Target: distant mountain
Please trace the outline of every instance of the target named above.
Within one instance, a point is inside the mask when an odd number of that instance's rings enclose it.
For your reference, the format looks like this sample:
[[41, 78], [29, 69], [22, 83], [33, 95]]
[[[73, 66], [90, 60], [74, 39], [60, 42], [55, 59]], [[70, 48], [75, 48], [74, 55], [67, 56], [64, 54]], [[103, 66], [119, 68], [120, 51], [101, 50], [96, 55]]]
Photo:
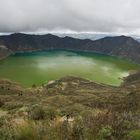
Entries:
[[50, 34], [42, 35], [28, 35], [26, 34], [16, 33], [10, 35], [0, 36], [0, 45], [2, 45], [6, 47], [7, 49], [7, 51], [12, 51], [13, 53], [22, 52], [26, 52], [44, 50], [55, 50], [53, 49], [62, 50], [70, 50], [77, 51], [96, 52], [106, 54], [129, 59], [135, 62], [140, 63], [140, 43], [132, 38], [131, 37], [123, 36], [109, 37], [105, 37], [101, 39], [93, 41], [94, 40], [86, 39], [78, 39], [66, 36], [67, 37], [59, 37], [55, 35]]
[[92, 47], [90, 47], [92, 51], [96, 51], [97, 52], [106, 54], [115, 56], [129, 59], [135, 62], [140, 63], [140, 43], [132, 38], [131, 37], [121, 36], [117, 36], [115, 37], [106, 37], [102, 39], [95, 41], [92, 42], [92, 45], [90, 44]]
[[95, 40], [100, 39], [107, 36], [115, 36], [113, 35], [105, 34], [101, 34], [87, 33], [54, 33], [52, 34], [56, 35], [60, 37], [64, 37], [68, 36], [73, 38], [82, 39], [86, 39]]

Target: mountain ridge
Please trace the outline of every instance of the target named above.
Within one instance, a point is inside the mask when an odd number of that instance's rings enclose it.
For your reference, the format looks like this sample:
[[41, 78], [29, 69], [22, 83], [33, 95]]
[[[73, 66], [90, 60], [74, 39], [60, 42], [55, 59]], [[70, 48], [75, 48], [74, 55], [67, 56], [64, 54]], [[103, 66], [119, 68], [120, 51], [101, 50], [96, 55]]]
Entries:
[[0, 45], [4, 45], [5, 46], [11, 51], [14, 53], [22, 52], [26, 52], [42, 50], [54, 50], [52, 49], [62, 50], [83, 51], [90, 52], [103, 53], [103, 54], [115, 56], [129, 59], [137, 63], [140, 63], [140, 43], [131, 37], [125, 36], [106, 37], [94, 41], [89, 39], [78, 39], [67, 36], [65, 37], [59, 37], [55, 35], [50, 34], [38, 35], [29, 34], [17, 33], [13, 33], [15, 34], [0, 36]]

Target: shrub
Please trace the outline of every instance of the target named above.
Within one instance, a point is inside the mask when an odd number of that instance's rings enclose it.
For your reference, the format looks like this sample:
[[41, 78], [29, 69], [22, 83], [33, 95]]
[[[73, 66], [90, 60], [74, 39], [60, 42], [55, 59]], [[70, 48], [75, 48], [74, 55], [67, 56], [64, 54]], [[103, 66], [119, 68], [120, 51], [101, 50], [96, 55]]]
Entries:
[[34, 105], [36, 106], [31, 106], [33, 107], [29, 108], [28, 115], [30, 119], [37, 120], [42, 120], [47, 119], [52, 120], [56, 118], [57, 112], [54, 108], [50, 107], [43, 107], [40, 105]]
[[39, 140], [39, 138], [36, 130], [34, 126], [29, 123], [30, 124], [24, 124], [18, 127], [17, 128], [15, 134], [16, 132], [16, 138], [14, 139], [19, 140]]
[[99, 130], [98, 136], [100, 140], [104, 140], [113, 139], [112, 137], [112, 133], [113, 131], [111, 127], [110, 126], [106, 126], [102, 128], [100, 129], [102, 130]]
[[35, 120], [41, 120], [45, 119], [46, 116], [45, 113], [44, 109], [40, 106], [36, 105], [34, 106], [33, 106], [29, 109], [28, 114], [29, 118]]
[[127, 137], [129, 137], [126, 139], [131, 140], [140, 140], [140, 130], [132, 130], [134, 131], [130, 131]]
[[46, 137], [47, 129], [46, 125], [44, 123], [40, 123], [40, 122], [35, 123], [32, 121], [27, 121], [19, 125], [16, 124], [16, 125], [10, 122], [9, 120], [10, 118], [9, 119], [5, 118], [4, 117], [1, 121], [0, 128], [0, 140], [45, 140], [47, 139], [43, 139]]
[[13, 130], [11, 129], [7, 129], [7, 127], [1, 127], [0, 130], [0, 140], [15, 140], [13, 134]]
[[55, 119], [57, 114], [58, 114], [56, 110], [54, 108], [50, 107], [46, 108], [45, 109], [45, 113], [46, 119], [53, 120]]
[[[135, 121], [134, 121], [132, 116], [131, 113], [126, 113], [128, 112], [122, 113], [111, 111], [107, 112], [98, 113], [97, 115], [95, 115], [92, 113], [90, 113], [90, 112], [83, 115], [82, 116], [83, 121], [84, 125], [84, 127], [89, 131], [86, 131], [90, 134], [88, 135], [92, 135], [96, 138], [100, 137], [107, 137], [106, 136], [111, 134], [110, 138], [119, 139], [121, 139], [127, 135], [127, 133], [135, 127]], [[110, 127], [105, 127], [108, 126]]]
[[85, 130], [84, 125], [82, 119], [79, 119], [77, 118], [74, 123], [72, 128], [71, 137], [72, 140], [85, 140]]
[[4, 104], [4, 101], [0, 100], [0, 106], [1, 108]]
[[37, 87], [35, 83], [34, 85], [33, 83], [32, 88], [36, 88]]
[[11, 124], [10, 123], [10, 118], [6, 117], [1, 117], [0, 120], [0, 140], [15, 140], [15, 137], [14, 130]]

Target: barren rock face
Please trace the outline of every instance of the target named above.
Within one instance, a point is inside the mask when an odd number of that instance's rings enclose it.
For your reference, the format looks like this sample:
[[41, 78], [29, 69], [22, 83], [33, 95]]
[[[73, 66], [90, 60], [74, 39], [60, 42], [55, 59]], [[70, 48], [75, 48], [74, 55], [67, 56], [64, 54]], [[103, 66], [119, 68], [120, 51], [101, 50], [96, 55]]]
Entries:
[[2, 45], [0, 45], [0, 50], [8, 50], [8, 48], [6, 46]]

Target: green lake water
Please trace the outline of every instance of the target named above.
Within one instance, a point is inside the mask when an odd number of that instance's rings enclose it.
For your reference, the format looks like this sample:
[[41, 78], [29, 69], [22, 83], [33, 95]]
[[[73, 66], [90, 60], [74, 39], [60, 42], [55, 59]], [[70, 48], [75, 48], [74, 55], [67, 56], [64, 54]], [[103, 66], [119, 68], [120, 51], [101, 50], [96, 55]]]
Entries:
[[46, 52], [42, 52], [18, 54], [11, 56], [4, 60], [0, 60], [0, 78], [9, 79], [20, 83], [26, 87], [30, 87], [34, 84], [39, 85], [47, 83], [49, 81], [61, 78], [62, 77], [69, 75], [78, 76], [92, 80], [96, 82], [112, 85], [119, 86], [122, 81], [120, 78], [127, 76], [131, 70], [136, 70], [140, 68], [140, 65], [135, 64], [127, 60], [122, 59], [110, 56], [93, 53], [82, 53], [78, 52], [60, 51], [50, 51]]

